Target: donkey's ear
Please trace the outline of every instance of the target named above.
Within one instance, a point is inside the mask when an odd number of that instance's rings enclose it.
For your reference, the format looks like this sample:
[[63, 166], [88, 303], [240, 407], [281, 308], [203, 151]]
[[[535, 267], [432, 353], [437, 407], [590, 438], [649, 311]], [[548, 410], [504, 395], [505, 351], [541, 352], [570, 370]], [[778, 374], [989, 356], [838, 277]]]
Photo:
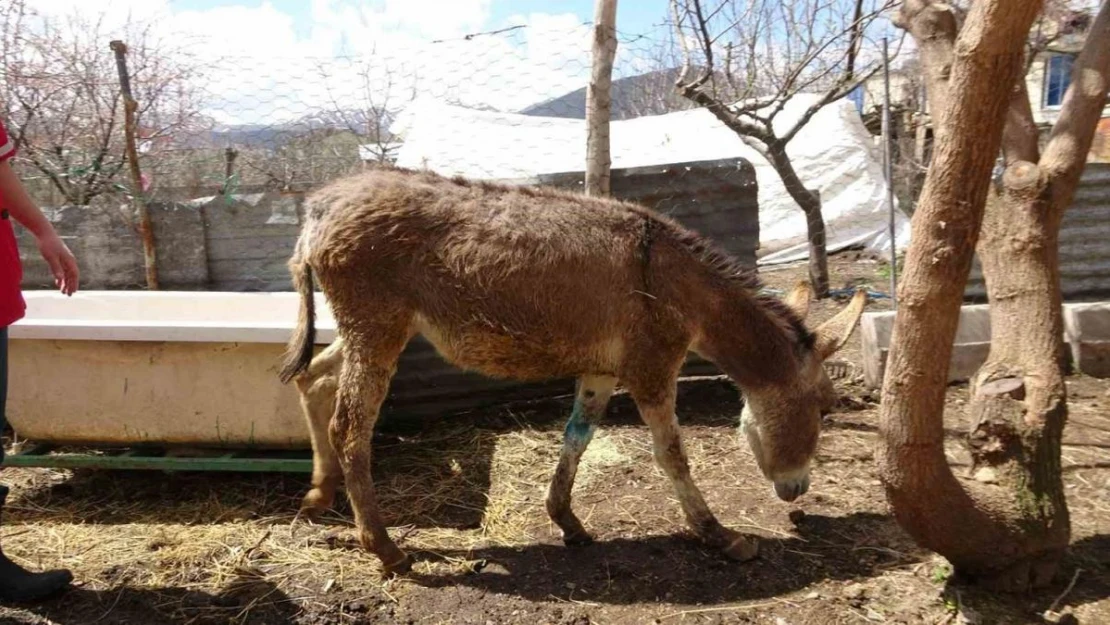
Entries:
[[825, 360], [844, 346], [854, 331], [861, 317], [868, 298], [866, 288], [860, 287], [846, 307], [835, 316], [824, 323], [815, 331], [816, 337], [815, 352], [821, 360]]
[[800, 316], [803, 320], [807, 317], [811, 301], [813, 297], [813, 289], [807, 280], [800, 280], [789, 294], [785, 297], [784, 302]]

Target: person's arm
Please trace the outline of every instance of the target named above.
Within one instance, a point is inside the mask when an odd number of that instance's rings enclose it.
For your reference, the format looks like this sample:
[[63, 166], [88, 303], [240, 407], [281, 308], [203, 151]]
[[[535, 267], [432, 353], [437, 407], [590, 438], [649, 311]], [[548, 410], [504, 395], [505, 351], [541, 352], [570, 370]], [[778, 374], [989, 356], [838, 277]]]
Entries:
[[79, 272], [75, 257], [59, 236], [53, 226], [30, 197], [6, 158], [0, 162], [0, 197], [3, 201], [3, 206], [11, 216], [35, 236], [41, 254], [48, 264], [54, 276], [56, 285], [67, 297], [78, 290]]

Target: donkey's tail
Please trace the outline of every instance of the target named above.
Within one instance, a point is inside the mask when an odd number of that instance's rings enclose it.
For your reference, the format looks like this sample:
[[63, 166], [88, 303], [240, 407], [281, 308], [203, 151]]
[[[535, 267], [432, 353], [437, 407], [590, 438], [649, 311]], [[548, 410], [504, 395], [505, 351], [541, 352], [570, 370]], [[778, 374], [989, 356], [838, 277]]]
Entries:
[[316, 332], [315, 321], [314, 280], [311, 266], [298, 254], [290, 264], [292, 279], [301, 301], [297, 325], [287, 347], [284, 363], [279, 375], [282, 383], [286, 384], [298, 374], [306, 370], [313, 359]]

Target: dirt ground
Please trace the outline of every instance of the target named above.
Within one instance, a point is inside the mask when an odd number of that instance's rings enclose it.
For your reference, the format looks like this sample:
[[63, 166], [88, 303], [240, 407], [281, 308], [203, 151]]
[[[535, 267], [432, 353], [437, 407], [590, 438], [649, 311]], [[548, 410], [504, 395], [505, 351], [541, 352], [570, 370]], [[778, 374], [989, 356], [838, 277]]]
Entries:
[[[827, 421], [810, 492], [792, 505], [777, 500], [736, 432], [740, 401], [731, 385], [715, 382], [684, 383], [678, 409], [696, 480], [722, 523], [762, 537], [760, 559], [733, 563], [690, 538], [668, 481], [652, 462], [649, 436], [626, 397], [616, 397], [611, 416], [587, 452], [575, 490], [574, 508], [598, 541], [589, 547], [564, 548], [543, 509], [543, 496], [557, 459], [569, 399], [486, 411], [382, 432], [376, 447], [375, 477], [392, 535], [419, 560], [411, 578], [381, 581], [376, 561], [353, 546], [347, 529], [352, 519], [345, 503], [318, 525], [293, 518], [308, 481], [302, 476], [95, 472], [7, 469], [1, 479], [14, 486], [1, 533], [5, 552], [31, 568], [61, 565], [74, 569], [75, 588], [49, 603], [21, 608], [0, 608], [0, 622], [26, 624], [296, 623], [306, 625], [365, 623], [585, 624], [590, 623], [767, 623], [777, 625], [849, 623], [1037, 623], [1052, 604], [1086, 624], [1110, 623], [1110, 402], [1110, 381], [1070, 378], [1071, 413], [1063, 456], [1075, 542], [1056, 585], [1035, 596], [998, 597], [953, 583], [944, 560], [916, 547], [890, 517], [872, 460], [877, 418], [877, 392], [863, 387], [857, 365], [839, 385], [843, 404]], [[848, 254], [833, 258], [834, 288], [864, 283], [887, 292], [882, 264]], [[959, 441], [966, 387], [953, 386], [948, 394], [951, 457], [958, 473], [966, 460]], [[804, 272], [800, 267], [764, 273], [768, 285], [788, 289]], [[858, 333], [840, 357], [858, 365]], [[814, 318], [828, 318], [842, 303], [818, 303]], [[889, 308], [888, 300], [874, 300], [870, 309]]]

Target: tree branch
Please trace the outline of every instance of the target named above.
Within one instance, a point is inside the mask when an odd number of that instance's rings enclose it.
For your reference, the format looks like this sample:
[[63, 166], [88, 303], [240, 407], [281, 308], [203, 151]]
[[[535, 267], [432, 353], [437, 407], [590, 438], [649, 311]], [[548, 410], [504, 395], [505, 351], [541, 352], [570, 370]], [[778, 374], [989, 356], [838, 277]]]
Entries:
[[837, 85], [825, 92], [823, 96], [806, 110], [789, 130], [782, 135], [783, 143], [791, 141], [821, 109], [835, 101], [844, 97], [854, 89], [874, 76], [880, 71], [882, 67], [875, 67], [849, 84], [845, 85]]
[[1084, 46], [1073, 66], [1071, 83], [1065, 93], [1058, 120], [1052, 130], [1041, 161], [1043, 167], [1053, 181], [1054, 192], [1061, 194], [1053, 203], [1053, 208], [1061, 213], [1070, 204], [1072, 195], [1084, 168], [1093, 140], [1093, 129], [1102, 115], [1110, 88], [1110, 3], [1104, 0], [1094, 21], [1087, 34]]
[[855, 68], [855, 64], [861, 44], [862, 36], [862, 26], [863, 0], [857, 0], [855, 7], [853, 22], [853, 28], [846, 57], [846, 62], [845, 79], [851, 82]]
[[942, 133], [946, 127], [943, 117], [948, 101], [948, 83], [953, 63], [953, 48], [962, 20], [962, 12], [954, 6], [931, 0], [906, 0], [894, 16], [893, 23], [910, 34], [917, 41], [920, 59], [930, 103], [929, 107], [936, 132]]
[[1012, 93], [1002, 136], [1002, 148], [1005, 164], [1009, 166], [1020, 161], [1035, 163], [1040, 159], [1039, 144], [1039, 132], [1033, 116], [1032, 108], [1026, 83], [1023, 76], [1017, 82]]

